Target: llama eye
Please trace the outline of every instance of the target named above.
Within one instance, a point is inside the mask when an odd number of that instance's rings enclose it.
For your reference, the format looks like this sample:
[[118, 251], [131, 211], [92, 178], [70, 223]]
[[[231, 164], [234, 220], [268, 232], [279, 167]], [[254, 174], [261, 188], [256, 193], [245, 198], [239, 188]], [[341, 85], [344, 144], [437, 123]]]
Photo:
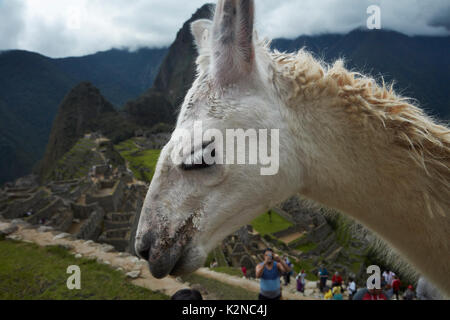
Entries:
[[[210, 164], [206, 163], [205, 159], [202, 155], [202, 160], [201, 164], [199, 161], [196, 165], [195, 160], [194, 163], [184, 163], [181, 165], [181, 169], [185, 171], [199, 170], [208, 168], [214, 166], [214, 164]], [[211, 155], [213, 157], [215, 157], [215, 150], [212, 150]]]
[[187, 160], [181, 165], [181, 169], [185, 171], [189, 171], [205, 169], [211, 167], [215, 165], [215, 163], [208, 164], [212, 161], [206, 161], [204, 156], [208, 155], [207, 159], [215, 158], [215, 149], [211, 149], [211, 143], [203, 146], [204, 148], [202, 149], [197, 152], [193, 152]]

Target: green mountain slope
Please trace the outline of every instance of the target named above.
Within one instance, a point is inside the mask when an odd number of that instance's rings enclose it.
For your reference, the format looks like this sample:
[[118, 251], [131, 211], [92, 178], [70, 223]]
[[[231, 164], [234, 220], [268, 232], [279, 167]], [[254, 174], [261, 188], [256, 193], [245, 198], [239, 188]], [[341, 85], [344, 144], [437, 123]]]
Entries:
[[30, 172], [33, 166], [42, 157], [49, 138], [50, 131], [59, 105], [67, 93], [78, 83], [84, 81], [90, 81], [101, 90], [109, 101], [116, 106], [120, 106], [130, 99], [137, 97], [152, 85], [160, 64], [165, 55], [167, 49], [147, 49], [131, 52], [124, 50], [111, 50], [84, 57], [57, 59], [52, 59], [35, 53], [15, 50], [0, 53], [0, 155], [2, 156], [0, 170], [0, 183], [14, 179]]
[[114, 141], [120, 141], [133, 135], [136, 128], [133, 124], [129, 123], [121, 113], [114, 109], [113, 105], [103, 97], [98, 89], [88, 82], [82, 82], [72, 89], [69, 94], [65, 97], [60, 106], [54, 122], [44, 157], [40, 163], [39, 168], [39, 173], [41, 177], [46, 177], [56, 164], [77, 142], [81, 138], [87, 133], [100, 132], [107, 137]]

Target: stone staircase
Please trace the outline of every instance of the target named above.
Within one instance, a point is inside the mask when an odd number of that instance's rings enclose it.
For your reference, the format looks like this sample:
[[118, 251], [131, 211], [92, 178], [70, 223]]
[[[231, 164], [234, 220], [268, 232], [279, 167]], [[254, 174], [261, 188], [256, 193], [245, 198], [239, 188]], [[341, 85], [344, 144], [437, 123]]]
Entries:
[[115, 247], [116, 250], [121, 251], [127, 251], [130, 244], [131, 232], [132, 227], [135, 217], [135, 213], [130, 213], [112, 212], [114, 213], [109, 213], [105, 216], [103, 232], [100, 236], [98, 240], [100, 242], [109, 244]]

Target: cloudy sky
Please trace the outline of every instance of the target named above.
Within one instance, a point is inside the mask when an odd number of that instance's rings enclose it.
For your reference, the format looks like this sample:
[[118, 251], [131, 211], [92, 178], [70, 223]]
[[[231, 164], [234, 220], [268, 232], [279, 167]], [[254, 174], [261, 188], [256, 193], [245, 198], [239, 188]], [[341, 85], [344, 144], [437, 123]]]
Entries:
[[[128, 47], [134, 49], [140, 47], [158, 47], [170, 45], [183, 22], [190, 18], [196, 9], [208, 1], [202, 0], [0, 0], [0, 50], [13, 49], [21, 49], [38, 52], [53, 57], [78, 56], [112, 48]], [[381, 8], [382, 28], [395, 30], [411, 35], [450, 35], [450, 0], [276, 0], [256, 0], [257, 11], [256, 24], [260, 35], [272, 38], [281, 37], [293, 38], [303, 34], [313, 35], [323, 33], [344, 33], [366, 24], [368, 16], [367, 8], [374, 3]]]

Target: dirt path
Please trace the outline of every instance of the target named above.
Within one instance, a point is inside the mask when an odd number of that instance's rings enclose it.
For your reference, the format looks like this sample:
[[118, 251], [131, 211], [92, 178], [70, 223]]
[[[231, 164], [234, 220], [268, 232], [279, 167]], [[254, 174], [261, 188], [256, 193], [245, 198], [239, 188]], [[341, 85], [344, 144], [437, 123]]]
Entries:
[[281, 238], [278, 239], [286, 244], [289, 244], [290, 242], [300, 238], [301, 237], [306, 233], [304, 232], [297, 232], [299, 233], [294, 233]]
[[[259, 293], [260, 289], [259, 281], [246, 279], [240, 277], [228, 275], [227, 274], [215, 272], [207, 268], [202, 268], [194, 272], [201, 276], [215, 280], [231, 285], [245, 289], [252, 292]], [[307, 297], [303, 297], [305, 296], [299, 294], [288, 292], [284, 289], [282, 293], [284, 300], [316, 300], [318, 299]]]

